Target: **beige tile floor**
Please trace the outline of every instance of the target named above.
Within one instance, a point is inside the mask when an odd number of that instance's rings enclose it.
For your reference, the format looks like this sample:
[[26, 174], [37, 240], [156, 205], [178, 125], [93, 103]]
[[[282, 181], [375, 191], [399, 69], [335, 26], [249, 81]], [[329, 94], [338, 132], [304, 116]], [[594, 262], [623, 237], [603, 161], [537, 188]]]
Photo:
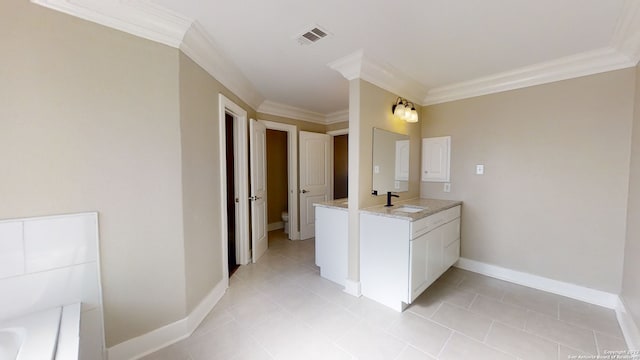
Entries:
[[605, 350], [621, 350], [626, 348], [615, 314], [611, 310], [454, 268], [447, 272], [429, 288], [404, 313], [398, 313], [364, 297], [357, 298], [344, 293], [338, 285], [321, 278], [314, 262], [314, 241], [287, 241], [281, 230], [270, 233], [269, 249], [258, 263], [240, 267], [230, 280], [230, 286], [225, 295], [191, 337], [148, 356], [144, 360], [280, 359], [394, 359], [398, 360], [421, 359], [515, 359], [566, 359], [581, 355], [603, 354]]

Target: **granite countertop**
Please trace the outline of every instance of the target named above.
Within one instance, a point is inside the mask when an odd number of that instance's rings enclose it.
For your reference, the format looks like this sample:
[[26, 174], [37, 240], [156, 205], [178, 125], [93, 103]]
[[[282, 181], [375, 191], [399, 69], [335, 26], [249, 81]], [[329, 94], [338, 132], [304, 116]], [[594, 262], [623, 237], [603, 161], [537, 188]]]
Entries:
[[346, 198], [341, 198], [343, 199], [338, 199], [319, 203], [315, 203], [312, 205], [316, 206], [325, 207], [329, 208], [347, 210], [348, 208], [348, 199]]
[[[378, 205], [360, 210], [361, 212], [376, 215], [401, 219], [412, 221], [418, 220], [442, 211], [462, 204], [462, 202], [458, 201], [434, 199], [423, 199], [417, 198], [395, 202], [392, 207], [386, 207], [383, 205]], [[410, 213], [396, 210], [405, 206], [415, 208], [424, 208], [420, 211]]]

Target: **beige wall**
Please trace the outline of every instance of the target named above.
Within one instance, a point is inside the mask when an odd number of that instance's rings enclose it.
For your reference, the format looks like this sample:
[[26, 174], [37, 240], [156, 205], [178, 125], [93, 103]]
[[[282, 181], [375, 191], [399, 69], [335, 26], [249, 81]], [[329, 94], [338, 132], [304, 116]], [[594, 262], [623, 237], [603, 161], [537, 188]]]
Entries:
[[640, 65], [637, 65], [635, 75], [635, 108], [633, 120], [629, 189], [629, 195], [627, 219], [627, 228], [625, 252], [622, 291], [621, 295], [627, 309], [632, 315], [636, 324], [640, 324], [640, 208]]
[[[466, 258], [614, 293], [620, 292], [625, 230], [629, 167], [629, 154], [634, 85], [633, 68], [426, 107], [423, 112], [422, 137], [451, 135], [451, 193], [443, 193], [441, 183], [423, 183], [422, 194], [426, 197], [457, 199], [464, 201], [463, 210], [461, 255]], [[485, 164], [485, 176], [474, 175], [475, 164]]]
[[3, 174], [0, 178], [0, 219], [89, 211], [99, 211], [101, 263], [107, 346], [111, 346], [185, 317], [185, 284], [181, 190], [178, 65], [179, 51], [174, 49], [40, 7], [23, 0], [2, 0], [0, 4], [0, 41], [3, 47], [0, 65], [0, 160]]
[[326, 125], [326, 131], [333, 131], [337, 130], [348, 129], [349, 127], [349, 123], [348, 121], [344, 121], [344, 122], [335, 123]]
[[[373, 175], [372, 171], [373, 127], [401, 134], [409, 135], [410, 143], [410, 169], [415, 170], [410, 172], [409, 188], [408, 192], [399, 192], [400, 198], [393, 201], [419, 197], [420, 191], [419, 177], [421, 137], [420, 122], [412, 124], [394, 118], [391, 109], [398, 96], [363, 80], [360, 85], [360, 105], [359, 150], [358, 155], [360, 159], [359, 169], [361, 177], [359, 181], [359, 204], [360, 208], [386, 203], [386, 194], [375, 196], [371, 195]], [[421, 107], [416, 107], [417, 111], [421, 112]]]
[[316, 123], [300, 120], [268, 114], [262, 113], [257, 114], [259, 120], [265, 120], [270, 121], [297, 126], [297, 131], [305, 131], [310, 132], [325, 133], [327, 130], [327, 126], [322, 124]]
[[[357, 79], [349, 81], [349, 177], [348, 181], [349, 213], [348, 277], [352, 281], [359, 282], [359, 209], [385, 203], [386, 195], [372, 196], [372, 143], [374, 127], [398, 133], [410, 135], [410, 168], [415, 170], [410, 173], [409, 188], [407, 192], [399, 193], [400, 199], [393, 199], [397, 201], [418, 197], [420, 192], [419, 179], [420, 149], [420, 123], [411, 124], [395, 119], [390, 111], [398, 96], [361, 79]], [[421, 108], [417, 107], [417, 111], [421, 112]]]
[[182, 159], [184, 238], [187, 314], [192, 311], [223, 277], [222, 262], [227, 255], [222, 253], [220, 233], [221, 229], [220, 212], [225, 200], [220, 198], [220, 186], [219, 182], [220, 170], [224, 164], [219, 164], [219, 103], [218, 94], [221, 93], [247, 111], [249, 118], [255, 118], [255, 112], [187, 56], [180, 52], [180, 100]]
[[288, 175], [287, 132], [267, 129], [266, 143], [267, 157], [267, 193], [268, 197], [267, 202], [268, 224], [282, 222], [281, 213], [288, 210]]

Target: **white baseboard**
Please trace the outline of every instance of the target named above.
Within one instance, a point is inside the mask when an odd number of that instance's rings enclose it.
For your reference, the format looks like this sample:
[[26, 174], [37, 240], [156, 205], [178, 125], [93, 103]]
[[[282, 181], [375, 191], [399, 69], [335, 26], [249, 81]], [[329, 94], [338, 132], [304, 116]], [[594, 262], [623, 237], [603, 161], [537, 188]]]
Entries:
[[193, 310], [187, 317], [187, 328], [189, 335], [193, 333], [222, 297], [228, 287], [228, 279], [222, 279], [209, 293]]
[[193, 310], [187, 317], [137, 337], [111, 347], [107, 350], [108, 360], [131, 360], [140, 358], [188, 337], [198, 326], [224, 294], [228, 286], [228, 279], [222, 279], [210, 292]]
[[361, 289], [361, 283], [358, 281], [354, 281], [349, 279], [345, 279], [344, 285], [345, 284], [344, 292], [345, 292], [351, 295], [358, 297], [362, 296]]
[[268, 231], [278, 230], [279, 229], [283, 229], [284, 227], [284, 223], [282, 222], [277, 222], [273, 223], [269, 223], [267, 226]]
[[622, 299], [618, 298], [618, 303], [616, 308], [616, 312], [617, 318], [624, 336], [627, 346], [631, 351], [640, 351], [640, 331], [632, 316], [627, 310]]
[[612, 309], [616, 309], [618, 305], [618, 295], [611, 293], [556, 280], [540, 276], [522, 272], [465, 258], [460, 258], [455, 266], [459, 268], [514, 283], [548, 292], [564, 296], [578, 300]]

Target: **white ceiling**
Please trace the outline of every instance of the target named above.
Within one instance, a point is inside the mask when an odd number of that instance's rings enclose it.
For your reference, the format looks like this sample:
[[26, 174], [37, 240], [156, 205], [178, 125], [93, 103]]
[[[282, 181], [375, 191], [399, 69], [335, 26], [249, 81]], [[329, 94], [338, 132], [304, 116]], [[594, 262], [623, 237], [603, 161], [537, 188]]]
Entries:
[[[315, 2], [294, 0], [203, 1], [199, 0], [152, 0], [158, 4], [198, 21], [220, 48], [239, 68], [265, 99], [324, 114], [346, 109], [348, 105], [348, 83], [340, 74], [328, 67], [328, 63], [361, 49], [368, 55], [393, 67], [411, 77], [428, 89], [440, 87], [609, 46], [623, 9], [624, 0], [404, 0], [392, 1], [351, 0], [347, 1], [329, 0]], [[312, 24], [318, 24], [331, 32], [333, 36], [311, 45], [301, 46], [293, 38]]]
[[[31, 0], [41, 5], [175, 47], [179, 47], [188, 55], [244, 100], [262, 112], [297, 115], [302, 119], [323, 122], [344, 120], [348, 106], [348, 78], [360, 77], [420, 104], [431, 104], [528, 86], [632, 66], [640, 61], [640, 0], [400, 0], [394, 1], [350, 0], [327, 0], [315, 2], [294, 0], [224, 0], [213, 1], [191, 0]], [[329, 31], [332, 35], [312, 45], [300, 45], [294, 38], [317, 24]]]

